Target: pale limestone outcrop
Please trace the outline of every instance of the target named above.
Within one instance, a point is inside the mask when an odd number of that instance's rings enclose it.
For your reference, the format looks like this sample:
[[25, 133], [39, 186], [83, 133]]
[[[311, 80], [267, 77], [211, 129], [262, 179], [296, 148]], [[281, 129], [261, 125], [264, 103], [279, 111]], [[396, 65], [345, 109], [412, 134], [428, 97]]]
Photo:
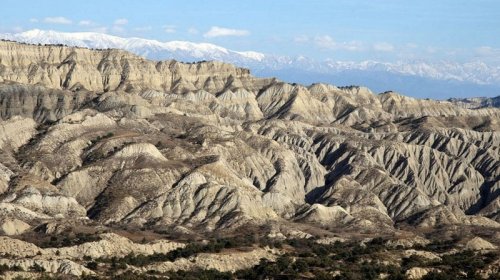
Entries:
[[24, 207], [33, 211], [38, 212], [52, 216], [63, 217], [85, 217], [87, 211], [74, 198], [51, 194], [43, 194], [38, 190], [32, 187], [28, 187], [21, 192], [16, 193], [9, 202]]
[[140, 157], [146, 157], [150, 159], [154, 159], [160, 161], [165, 161], [167, 160], [158, 150], [154, 145], [150, 144], [141, 143], [139, 144], [134, 144], [126, 146], [121, 150], [114, 155], [117, 160], [132, 159]]
[[168, 262], [158, 263], [144, 267], [141, 271], [156, 270], [154, 271], [164, 272], [181, 270], [208, 269], [215, 269], [224, 272], [228, 271], [232, 272], [243, 269], [250, 268], [259, 263], [261, 259], [265, 259], [273, 261], [279, 253], [279, 252], [273, 249], [265, 248], [260, 248], [256, 249], [252, 249], [247, 252], [238, 252], [224, 253], [224, 252], [216, 254], [202, 253], [188, 259], [182, 258], [172, 262]]
[[100, 241], [90, 242], [75, 246], [69, 247], [44, 249], [43, 254], [51, 255], [55, 255], [57, 250], [59, 254], [58, 258], [65, 258], [76, 259], [81, 258], [84, 256], [88, 256], [95, 259], [98, 258], [123, 257], [129, 254], [136, 254], [149, 255], [157, 253], [168, 253], [168, 252], [184, 246], [185, 244], [161, 240], [146, 244], [140, 244], [134, 243], [127, 238], [114, 234], [100, 234], [101, 239]]
[[318, 223], [324, 225], [346, 224], [354, 218], [346, 211], [346, 210], [339, 206], [332, 206], [330, 207], [319, 204], [314, 204], [297, 216], [296, 219], [300, 221], [304, 221], [312, 223]]
[[91, 275], [96, 274], [91, 270], [84, 266], [72, 261], [68, 260], [43, 260], [39, 259], [37, 260], [30, 258], [28, 259], [18, 259], [14, 260], [8, 259], [0, 259], [0, 265], [6, 265], [10, 267], [16, 266], [20, 267], [23, 271], [29, 271], [32, 267], [36, 265], [40, 267], [45, 271], [49, 273], [68, 275], [80, 276], [85, 275]]
[[33, 137], [36, 132], [36, 128], [37, 124], [33, 119], [29, 118], [24, 118], [19, 116], [15, 116], [8, 120], [4, 121], [0, 121], [0, 149], [11, 149], [16, 152], [18, 148], [26, 144], [29, 139]]
[[428, 268], [416, 267], [412, 267], [405, 272], [405, 276], [409, 279], [414, 280], [420, 279], [422, 278], [429, 273], [436, 270], [433, 268]]
[[1, 216], [9, 218], [13, 218], [18, 219], [23, 221], [40, 220], [51, 219], [52, 217], [48, 215], [38, 212], [33, 211], [27, 208], [20, 205], [14, 204], [12, 203], [0, 202], [0, 207], [1, 213], [0, 211]]
[[21, 234], [26, 231], [30, 228], [30, 225], [20, 220], [16, 219], [7, 219], [0, 222], [0, 233], [7, 235], [17, 235]]
[[17, 239], [4, 236], [0, 236], [0, 255], [9, 255], [13, 256], [17, 258], [26, 258], [33, 257], [38, 254], [44, 250], [33, 244]]
[[405, 257], [416, 256], [424, 258], [428, 260], [435, 261], [439, 261], [442, 259], [436, 254], [428, 251], [424, 251], [411, 249], [410, 250], [406, 250], [403, 252], [403, 256]]
[[416, 236], [400, 236], [402, 237], [397, 236], [397, 237], [393, 239], [388, 241], [386, 245], [390, 247], [395, 248], [401, 247], [407, 249], [412, 248], [416, 246], [425, 246], [429, 244], [431, 242], [427, 239], [419, 236], [414, 235]]
[[33, 279], [39, 277], [41, 273], [37, 272], [33, 272], [15, 271], [8, 271], [4, 273], [3, 278], [5, 280], [14, 280], [22, 278]]
[[11, 178], [14, 174], [12, 171], [1, 163], [0, 164], [0, 193], [2, 193], [6, 191], [8, 187], [8, 184]]
[[329, 244], [327, 245], [334, 244], [339, 242], [341, 243], [346, 242], [346, 240], [345, 238], [337, 237], [324, 237], [326, 238], [321, 238], [315, 241], [316, 243], [321, 244]]
[[479, 237], [474, 237], [466, 243], [465, 248], [471, 250], [496, 250], [497, 248], [498, 247], [485, 240]]

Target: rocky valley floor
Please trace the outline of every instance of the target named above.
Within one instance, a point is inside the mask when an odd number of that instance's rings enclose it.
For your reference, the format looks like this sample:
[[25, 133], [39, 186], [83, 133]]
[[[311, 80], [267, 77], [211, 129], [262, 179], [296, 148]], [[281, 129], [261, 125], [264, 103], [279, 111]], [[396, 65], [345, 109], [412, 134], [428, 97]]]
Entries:
[[0, 265], [6, 279], [43, 277], [149, 279], [227, 278], [420, 279], [497, 279], [499, 271], [500, 219], [500, 109], [493, 107], [469, 107], [446, 101], [418, 100], [392, 92], [376, 94], [363, 87], [339, 87], [323, 84], [306, 86], [253, 77], [248, 70], [217, 62], [181, 63], [174, 61], [155, 62], [118, 50], [93, 50], [60, 46], [36, 46], [3, 41], [0, 45], [0, 232]]

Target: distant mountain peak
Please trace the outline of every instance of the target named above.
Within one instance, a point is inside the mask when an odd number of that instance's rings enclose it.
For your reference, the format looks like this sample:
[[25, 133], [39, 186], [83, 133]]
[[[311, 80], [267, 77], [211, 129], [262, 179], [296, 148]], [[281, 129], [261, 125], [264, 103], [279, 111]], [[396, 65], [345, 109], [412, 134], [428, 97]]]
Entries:
[[249, 68], [256, 74], [265, 76], [272, 75], [286, 81], [303, 83], [324, 82], [340, 85], [344, 83], [365, 85], [377, 91], [396, 90], [417, 97], [427, 97], [440, 98], [472, 96], [497, 96], [500, 92], [500, 67], [491, 66], [481, 61], [475, 61], [464, 63], [445, 61], [430, 62], [421, 60], [390, 62], [384, 62], [369, 60], [357, 62], [328, 59], [323, 61], [317, 61], [304, 56], [291, 57], [266, 54], [255, 51], [238, 51], [229, 49], [210, 43], [197, 43], [186, 41], [173, 41], [163, 42], [156, 40], [133, 37], [127, 38], [102, 33], [90, 32], [61, 32], [50, 30], [33, 29], [28, 31], [12, 34], [0, 34], [0, 39], [4, 39], [35, 44], [64, 44], [70, 46], [104, 49], [110, 48], [123, 49], [144, 57], [155, 60], [175, 59], [180, 61], [191, 62], [203, 60], [216, 60], [234, 64], [238, 66]]
[[185, 41], [177, 41], [161, 42], [157, 40], [148, 39], [133, 37], [125, 38], [102, 33], [90, 32], [60, 32], [49, 30], [32, 29], [28, 31], [12, 34], [0, 34], [0, 38], [23, 42], [36, 44], [40, 43], [45, 44], [64, 44], [70, 46], [93, 48], [114, 48], [127, 50], [154, 59], [159, 59], [174, 58], [180, 55], [185, 59], [190, 57], [194, 59], [207, 59], [222, 60], [226, 59], [231, 60], [253, 60], [260, 61], [266, 56], [262, 53], [251, 51], [235, 51], [210, 43], [197, 43]]

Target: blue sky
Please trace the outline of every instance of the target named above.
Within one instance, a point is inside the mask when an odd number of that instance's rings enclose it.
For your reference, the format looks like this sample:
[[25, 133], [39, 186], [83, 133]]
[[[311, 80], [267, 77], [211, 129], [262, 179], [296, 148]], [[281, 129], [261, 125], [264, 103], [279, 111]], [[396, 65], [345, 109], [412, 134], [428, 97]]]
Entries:
[[479, 60], [500, 66], [500, 0], [440, 0], [400, 1], [392, 0], [363, 1], [357, 0], [319, 0], [297, 1], [270, 0], [224, 1], [220, 0], [208, 1], [195, 0], [189, 1], [106, 1], [102, 0], [68, 1], [41, 1], [3, 0], [0, 15], [0, 32], [16, 32], [35, 28], [47, 30], [68, 31], [97, 31], [125, 37], [135, 36], [163, 41], [182, 40], [213, 43], [235, 50], [251, 50], [280, 55], [302, 55], [321, 60], [326, 59], [359, 61], [366, 60], [392, 61], [405, 60], [446, 60], [460, 62]]

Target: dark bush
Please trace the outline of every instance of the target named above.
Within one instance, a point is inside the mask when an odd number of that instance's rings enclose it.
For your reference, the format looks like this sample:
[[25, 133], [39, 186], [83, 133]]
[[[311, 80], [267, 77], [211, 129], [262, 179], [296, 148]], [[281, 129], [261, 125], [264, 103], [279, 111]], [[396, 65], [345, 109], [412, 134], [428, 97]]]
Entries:
[[301, 273], [307, 272], [309, 269], [309, 264], [303, 259], [299, 259], [301, 258], [297, 259], [293, 265], [293, 269], [298, 272]]
[[45, 268], [40, 265], [36, 263], [34, 263], [30, 268], [31, 271], [38, 272], [45, 272]]
[[411, 255], [411, 256], [403, 258], [401, 264], [401, 265], [405, 271], [413, 267], [422, 267], [427, 266], [428, 262], [427, 259], [417, 255]]
[[96, 270], [98, 267], [98, 263], [94, 261], [90, 261], [92, 262], [88, 262], [86, 265], [86, 267], [92, 270]]
[[194, 280], [198, 279], [203, 280], [221, 280], [228, 279], [226, 280], [232, 279], [232, 274], [228, 272], [220, 272], [211, 268], [210, 270], [204, 270], [184, 271], [181, 270], [179, 271], [167, 273], [168, 279], [177, 280]]

